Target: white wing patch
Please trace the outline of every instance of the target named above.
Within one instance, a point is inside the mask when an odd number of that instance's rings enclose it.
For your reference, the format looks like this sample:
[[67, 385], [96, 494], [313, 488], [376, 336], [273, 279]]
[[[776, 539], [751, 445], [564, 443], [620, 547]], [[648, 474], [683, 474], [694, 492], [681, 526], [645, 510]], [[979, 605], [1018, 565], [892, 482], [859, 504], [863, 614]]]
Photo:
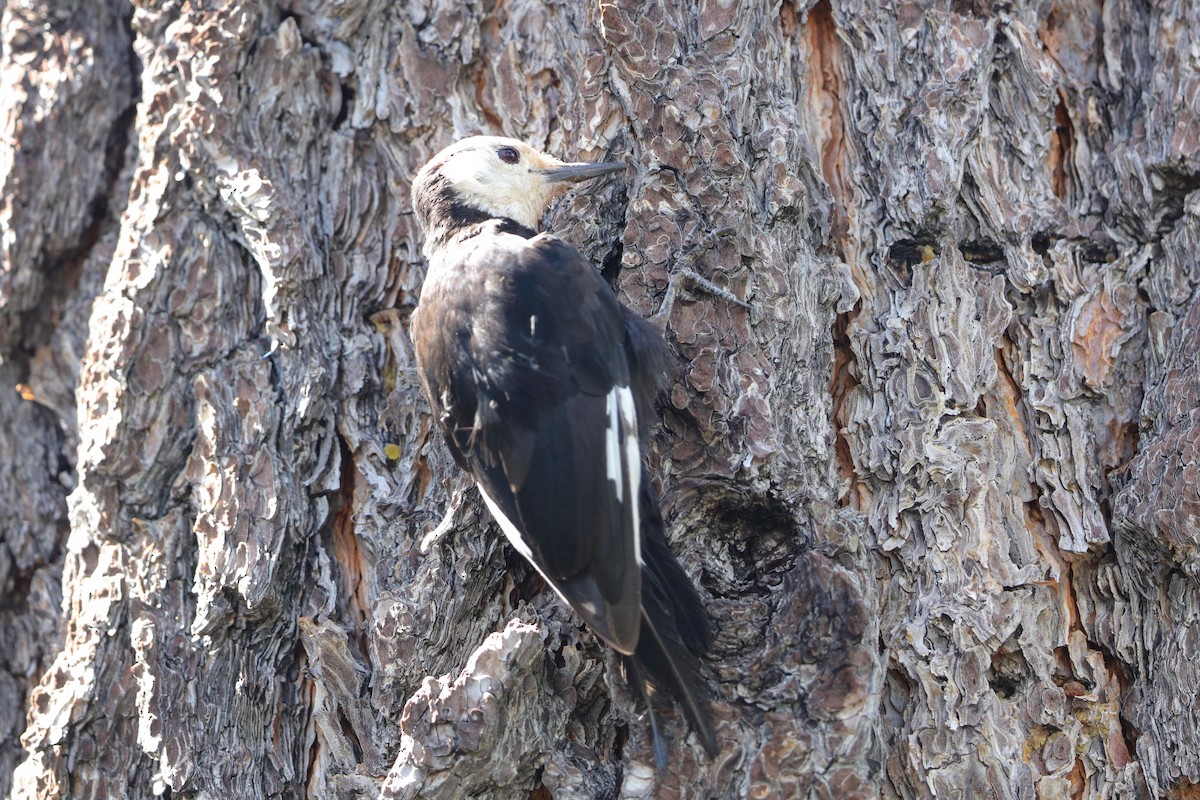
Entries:
[[621, 386], [614, 386], [607, 397], [607, 409], [608, 417], [606, 431], [606, 472], [608, 481], [613, 485], [617, 501], [623, 503], [625, 483], [624, 474], [624, 460], [621, 453], [623, 440], [621, 428], [622, 418]]
[[628, 386], [615, 385], [607, 397], [609, 421], [606, 433], [606, 470], [609, 481], [613, 484], [617, 500], [629, 516], [634, 538], [634, 550], [638, 566], [642, 566], [639, 497], [641, 469], [636, 413], [632, 392]]

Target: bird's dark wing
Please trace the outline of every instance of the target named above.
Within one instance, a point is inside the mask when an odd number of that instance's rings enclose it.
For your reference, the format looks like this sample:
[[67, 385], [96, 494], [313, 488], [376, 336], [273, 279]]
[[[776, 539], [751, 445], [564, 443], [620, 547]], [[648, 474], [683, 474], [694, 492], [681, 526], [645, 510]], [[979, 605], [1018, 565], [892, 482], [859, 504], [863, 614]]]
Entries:
[[626, 318], [611, 289], [572, 246], [545, 234], [530, 239], [485, 229], [449, 248], [432, 266], [413, 325], [420, 374], [455, 458], [474, 475], [485, 499], [507, 536], [596, 633], [626, 655], [635, 651], [641, 625], [639, 487], [641, 468], [634, 394], [626, 348]]

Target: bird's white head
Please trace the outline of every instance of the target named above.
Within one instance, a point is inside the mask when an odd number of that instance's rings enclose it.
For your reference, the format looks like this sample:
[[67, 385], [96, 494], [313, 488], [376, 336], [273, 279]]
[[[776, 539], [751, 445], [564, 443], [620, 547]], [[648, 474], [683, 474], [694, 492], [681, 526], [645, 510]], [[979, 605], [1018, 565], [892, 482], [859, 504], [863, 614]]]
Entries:
[[[427, 228], [445, 221], [431, 218], [451, 212], [454, 203], [491, 217], [508, 218], [534, 231], [551, 200], [569, 184], [624, 169], [624, 164], [616, 162], [582, 163], [567, 163], [514, 139], [489, 136], [475, 136], [461, 140], [441, 151], [422, 168], [413, 183], [414, 205]], [[443, 196], [448, 189], [454, 195], [449, 198]]]

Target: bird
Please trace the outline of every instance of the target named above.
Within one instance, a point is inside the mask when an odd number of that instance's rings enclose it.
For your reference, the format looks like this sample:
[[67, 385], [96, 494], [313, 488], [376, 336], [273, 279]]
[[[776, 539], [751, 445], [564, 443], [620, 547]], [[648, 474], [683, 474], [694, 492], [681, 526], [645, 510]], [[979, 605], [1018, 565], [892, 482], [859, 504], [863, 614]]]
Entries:
[[622, 162], [568, 163], [513, 138], [472, 135], [440, 151], [419, 170], [412, 181], [412, 206], [424, 234], [422, 251], [428, 266], [410, 328], [419, 380], [452, 457], [474, 479], [485, 505], [510, 543], [597, 636], [619, 654], [628, 678], [648, 710], [656, 763], [664, 768], [667, 756], [655, 718], [649, 685], [674, 697], [710, 758], [718, 753], [709, 696], [699, 672], [699, 659], [712, 647], [712, 627], [697, 590], [669, 548], [659, 505], [645, 469], [642, 446], [670, 358], [660, 331], [623, 305], [600, 273], [574, 246], [537, 228], [550, 202], [570, 185], [626, 169]]

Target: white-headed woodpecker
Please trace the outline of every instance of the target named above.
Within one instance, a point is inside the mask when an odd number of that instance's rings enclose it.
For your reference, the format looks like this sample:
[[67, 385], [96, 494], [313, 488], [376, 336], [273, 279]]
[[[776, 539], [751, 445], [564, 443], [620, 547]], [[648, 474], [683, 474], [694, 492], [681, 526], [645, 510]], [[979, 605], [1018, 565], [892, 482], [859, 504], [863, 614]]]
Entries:
[[[632, 681], [653, 715], [643, 678], [674, 694], [710, 756], [717, 752], [706, 695], [698, 674], [697, 659], [711, 644], [710, 624], [693, 585], [667, 547], [659, 507], [642, 467], [641, 438], [667, 364], [665, 343], [655, 328], [623, 307], [600, 274], [570, 243], [535, 230], [550, 200], [568, 184], [624, 169], [621, 163], [565, 163], [513, 139], [480, 136], [464, 139], [440, 152], [419, 171], [411, 187], [415, 212], [424, 228], [428, 271], [411, 328], [421, 383], [455, 461], [475, 478], [483, 499], [509, 540], [595, 633], [623, 656]], [[656, 759], [662, 764], [665, 754], [654, 725]]]

